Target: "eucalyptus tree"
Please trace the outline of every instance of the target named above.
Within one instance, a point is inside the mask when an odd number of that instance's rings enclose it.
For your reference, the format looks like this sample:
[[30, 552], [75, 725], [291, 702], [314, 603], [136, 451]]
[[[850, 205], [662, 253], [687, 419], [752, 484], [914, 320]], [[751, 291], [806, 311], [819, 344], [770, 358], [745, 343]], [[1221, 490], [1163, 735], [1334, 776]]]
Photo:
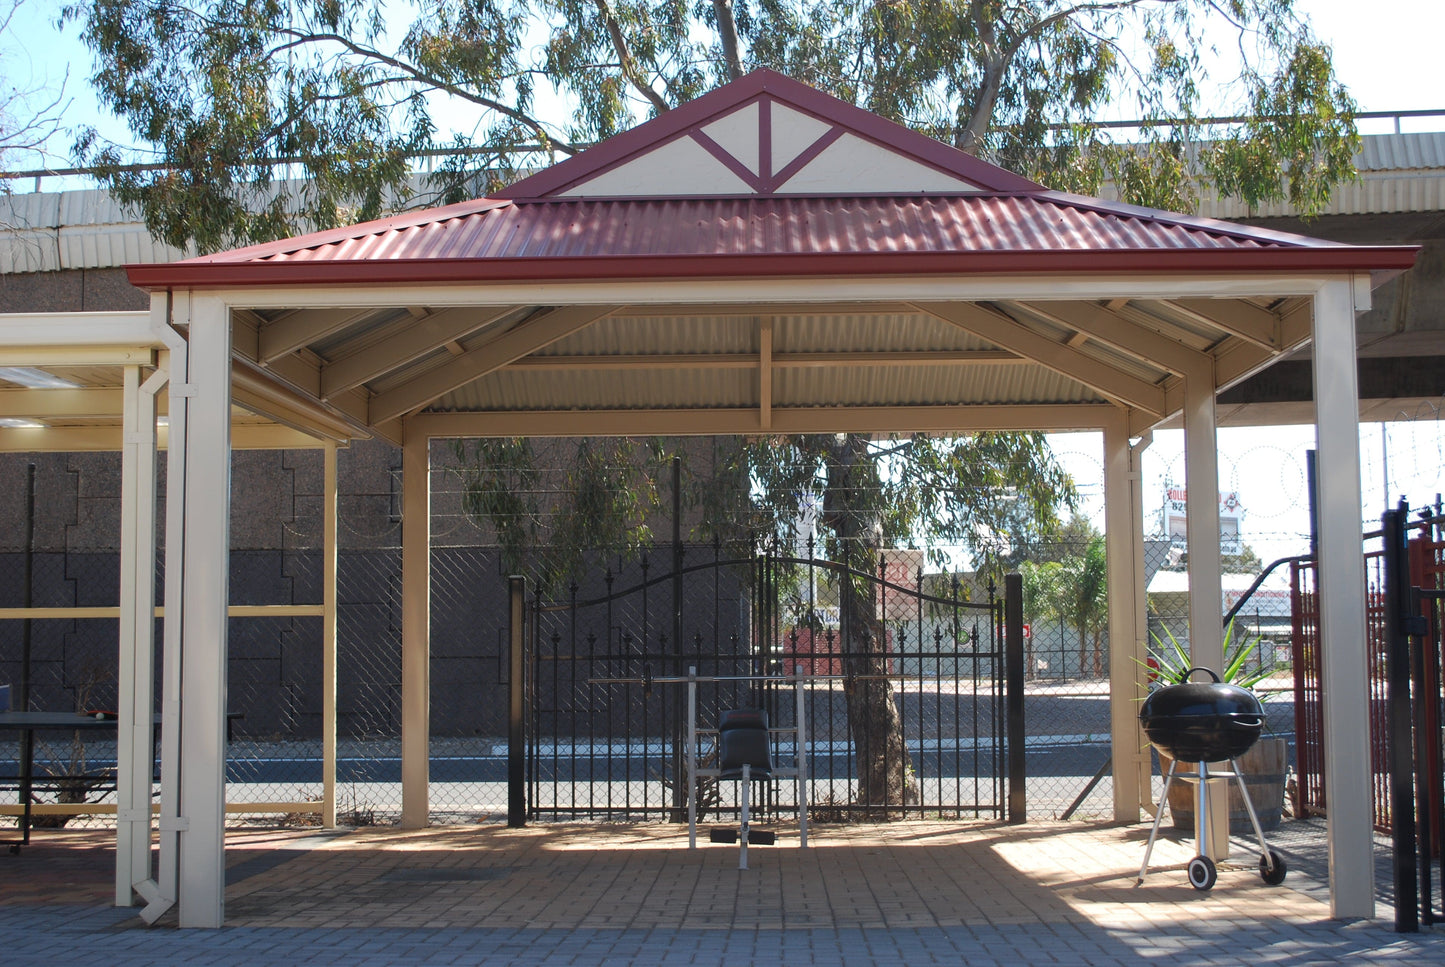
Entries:
[[[1293, 0], [456, 0], [71, 0], [60, 17], [78, 27], [95, 57], [93, 84], [102, 103], [127, 123], [138, 148], [110, 144], [86, 130], [75, 149], [116, 197], [139, 208], [154, 235], [208, 251], [482, 194], [525, 170], [562, 158], [762, 66], [781, 72], [1055, 188], [1092, 193], [1109, 180], [1127, 201], [1187, 209], [1201, 179], [1252, 202], [1285, 197], [1303, 213], [1319, 210], [1334, 183], [1352, 173], [1354, 106]], [[849, 436], [736, 442], [725, 461], [736, 520], [779, 528], [805, 489], [822, 492], [824, 531], [861, 565], [908, 528], [969, 543], [987, 563], [1008, 555], [1007, 535], [1052, 522], [1055, 504], [1070, 488], [1040, 436], [983, 435], [962, 441], [922, 438], [882, 442]], [[902, 802], [913, 794], [891, 689], [867, 685], [849, 699], [864, 794], [871, 802]], [[881, 667], [881, 638], [857, 589], [844, 603], [870, 647], [851, 642], [858, 674]], [[1110, 112], [1141, 120], [1121, 143], [1090, 122]], [[499, 500], [485, 466], [478, 465], [476, 512]], [[434, 173], [418, 178], [415, 157], [430, 151], [443, 159]], [[1200, 131], [1205, 113], [1239, 115], [1240, 123]], [[894, 762], [892, 775], [868, 764]]]
[[[1297, 0], [554, 0], [69, 0], [60, 19], [77, 27], [94, 55], [93, 85], [101, 103], [128, 124], [136, 148], [106, 143], [93, 129], [82, 132], [76, 153], [120, 199], [136, 204], [158, 238], [206, 251], [380, 215], [392, 209], [471, 197], [525, 169], [569, 155], [761, 66], [772, 68], [1059, 189], [1093, 192], [1108, 178], [1130, 202], [1187, 210], [1198, 176], [1251, 202], [1284, 198], [1305, 214], [1319, 209], [1334, 184], [1352, 173], [1354, 103], [1334, 76], [1329, 50], [1313, 37]], [[1109, 114], [1141, 119], [1122, 144], [1089, 123]], [[446, 152], [441, 168], [420, 183], [412, 177], [417, 152]], [[1201, 129], [1204, 114], [1238, 116], [1238, 124]], [[1208, 147], [1190, 151], [1208, 133]]]

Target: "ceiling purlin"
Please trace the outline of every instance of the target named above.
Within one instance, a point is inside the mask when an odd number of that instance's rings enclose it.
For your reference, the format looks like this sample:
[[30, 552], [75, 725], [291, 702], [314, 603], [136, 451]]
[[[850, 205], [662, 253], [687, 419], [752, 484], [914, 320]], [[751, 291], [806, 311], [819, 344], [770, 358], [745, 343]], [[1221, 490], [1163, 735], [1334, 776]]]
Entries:
[[1138, 360], [1180, 376], [1207, 373], [1210, 362], [1208, 354], [1193, 349], [1173, 339], [1130, 321], [1102, 306], [1088, 302], [1050, 302], [1025, 304], [1029, 311], [1054, 318], [1061, 324], [1080, 331]]
[[371, 399], [369, 409], [370, 423], [380, 423], [412, 412], [472, 381], [592, 324], [616, 310], [614, 306], [584, 306], [559, 307], [534, 317], [461, 356], [452, 358], [442, 366], [381, 393]]
[[373, 310], [349, 308], [302, 310], [265, 323], [259, 328], [259, 361], [266, 363], [298, 350], [341, 330], [369, 314]]
[[323, 366], [321, 377], [321, 391], [324, 398], [361, 385], [408, 364], [459, 339], [493, 325], [519, 310], [519, 306], [483, 306], [479, 307], [462, 307], [440, 311], [419, 320], [403, 320], [393, 333], [362, 350], [339, 358]]
[[1047, 338], [1030, 329], [997, 307], [962, 302], [934, 303], [913, 303], [919, 310], [967, 330], [996, 345], [1024, 356], [1051, 370], [1085, 385], [1104, 396], [1123, 404], [1145, 410], [1160, 416], [1164, 415], [1165, 398], [1162, 388], [1124, 372], [1075, 348]]
[[1277, 351], [1281, 349], [1278, 316], [1251, 303], [1240, 300], [1210, 299], [1177, 299], [1162, 301], [1157, 304], [1166, 317], [1183, 318], [1212, 327], [1245, 340], [1265, 349]]

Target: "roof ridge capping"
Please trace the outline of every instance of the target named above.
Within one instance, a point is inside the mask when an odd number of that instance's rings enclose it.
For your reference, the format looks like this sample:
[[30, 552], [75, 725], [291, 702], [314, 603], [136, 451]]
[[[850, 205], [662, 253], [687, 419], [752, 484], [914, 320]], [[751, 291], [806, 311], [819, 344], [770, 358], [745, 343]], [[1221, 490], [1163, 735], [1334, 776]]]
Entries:
[[990, 192], [1027, 193], [1047, 190], [1040, 184], [770, 69], [759, 68], [738, 79], [605, 140], [591, 148], [494, 193], [496, 198], [542, 200], [555, 196], [626, 161], [684, 137], [765, 97], [921, 164]]

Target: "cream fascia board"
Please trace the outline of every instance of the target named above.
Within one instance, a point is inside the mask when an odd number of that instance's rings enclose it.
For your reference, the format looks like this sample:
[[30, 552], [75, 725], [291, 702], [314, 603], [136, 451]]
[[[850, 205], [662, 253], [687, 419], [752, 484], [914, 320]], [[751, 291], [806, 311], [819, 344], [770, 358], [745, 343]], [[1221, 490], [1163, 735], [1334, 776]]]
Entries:
[[1057, 373], [1085, 385], [1119, 403], [1164, 415], [1165, 395], [1161, 388], [1122, 372], [1078, 350], [1039, 335], [999, 312], [970, 303], [920, 303], [914, 303], [923, 311], [1004, 348], [1020, 354]]
[[772, 426], [764, 431], [757, 408], [650, 410], [498, 411], [483, 413], [422, 413], [407, 418], [408, 431], [432, 438], [689, 435], [694, 436], [768, 433], [785, 434], [824, 433], [909, 433], [958, 434], [990, 430], [1096, 430], [1120, 410], [1108, 402], [1079, 404], [772, 408]]
[[152, 331], [149, 310], [111, 312], [0, 313], [0, 347], [101, 346], [141, 347], [162, 348], [163, 344], [158, 335]]
[[836, 304], [854, 302], [1107, 300], [1122, 297], [1153, 300], [1310, 296], [1339, 275], [1297, 273], [1274, 275], [1039, 275], [959, 277], [936, 276], [922, 277], [876, 276], [702, 280], [630, 280], [611, 282], [474, 283], [369, 287], [364, 285], [220, 289], [208, 293], [237, 308], [370, 307], [516, 305], [715, 305], [733, 307], [749, 304]]
[[368, 423], [380, 423], [407, 414], [468, 383], [590, 325], [612, 312], [613, 306], [570, 306], [551, 310], [529, 319], [503, 334], [468, 352], [372, 398]]
[[419, 320], [410, 320], [394, 334], [365, 349], [337, 359], [321, 367], [320, 392], [324, 399], [367, 382], [494, 323], [517, 310], [519, 305], [456, 308], [437, 313]]

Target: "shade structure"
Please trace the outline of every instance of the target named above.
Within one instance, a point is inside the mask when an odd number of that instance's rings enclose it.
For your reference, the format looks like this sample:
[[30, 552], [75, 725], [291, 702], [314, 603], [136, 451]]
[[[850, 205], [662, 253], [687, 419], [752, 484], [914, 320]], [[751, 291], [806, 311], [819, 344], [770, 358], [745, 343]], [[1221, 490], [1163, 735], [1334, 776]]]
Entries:
[[[428, 441], [438, 437], [607, 434], [962, 433], [987, 429], [1103, 429], [1105, 436], [1117, 816], [1137, 818], [1146, 767], [1133, 708], [1143, 636], [1137, 460], [1152, 427], [1182, 417], [1188, 436], [1188, 484], [1204, 493], [1214, 486], [1214, 394], [1307, 345], [1316, 371], [1321, 463], [1326, 466], [1321, 582], [1326, 642], [1342, 642], [1326, 675], [1331, 694], [1331, 825], [1338, 830], [1336, 912], [1357, 916], [1368, 903], [1368, 823], [1354, 830], [1355, 811], [1368, 812], [1363, 743], [1364, 670], [1349, 642], [1363, 641], [1363, 583], [1358, 558], [1353, 319], [1376, 282], [1413, 264], [1414, 248], [1349, 246], [1053, 192], [770, 72], [760, 71], [513, 186], [501, 196], [174, 263], [130, 267], [131, 282], [152, 291], [154, 318], [187, 335], [192, 470], [186, 480], [184, 600], [176, 603], [187, 700], [175, 723], [182, 772], [173, 807], [162, 808], [163, 866], [174, 868], [183, 924], [214, 927], [223, 918], [221, 843], [225, 613], [225, 494], [233, 387], [260, 386], [286, 397], [289, 419], [343, 436], [375, 435], [403, 445], [406, 480], [426, 480]], [[403, 602], [404, 823], [426, 823], [427, 688], [427, 493], [407, 486]], [[1192, 639], [1199, 662], [1218, 665], [1218, 545], [1191, 547]], [[1211, 501], [1192, 501], [1190, 534], [1218, 532]]]

